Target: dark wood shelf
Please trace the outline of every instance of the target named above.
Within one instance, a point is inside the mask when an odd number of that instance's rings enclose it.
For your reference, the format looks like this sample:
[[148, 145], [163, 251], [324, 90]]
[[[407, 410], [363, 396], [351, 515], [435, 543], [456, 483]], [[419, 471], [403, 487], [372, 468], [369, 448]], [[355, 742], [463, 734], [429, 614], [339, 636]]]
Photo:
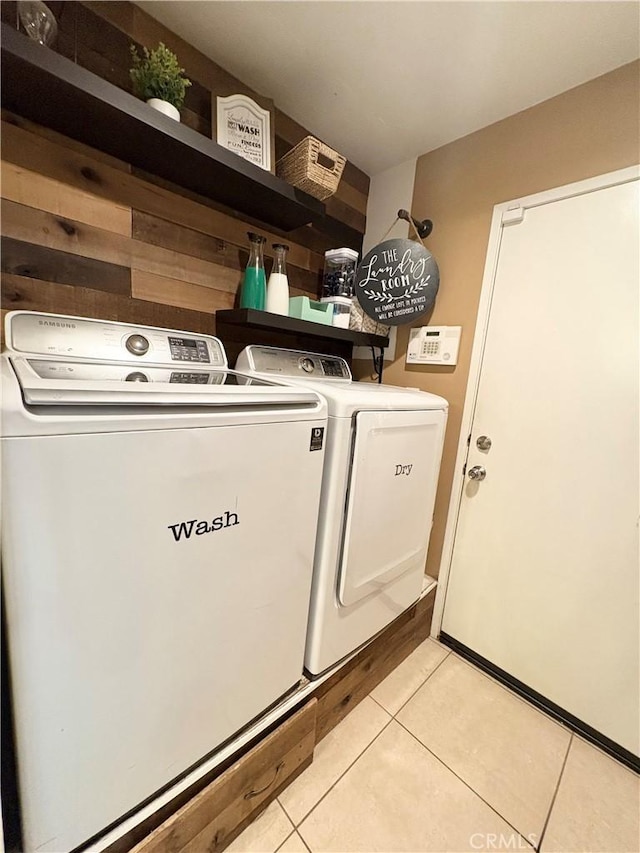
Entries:
[[345, 245], [361, 244], [362, 234], [325, 215], [325, 208], [322, 203], [195, 131], [161, 114], [140, 100], [50, 49], [36, 43], [3, 23], [0, 28], [2, 46], [2, 105], [10, 111], [86, 144], [155, 175], [283, 231], [290, 231], [310, 223], [329, 234], [341, 235]]
[[294, 335], [327, 340], [339, 341], [358, 346], [371, 346], [381, 348], [386, 347], [390, 341], [388, 337], [369, 333], [345, 329], [257, 310], [253, 309], [234, 309], [216, 311], [216, 322], [249, 328], [270, 330]]

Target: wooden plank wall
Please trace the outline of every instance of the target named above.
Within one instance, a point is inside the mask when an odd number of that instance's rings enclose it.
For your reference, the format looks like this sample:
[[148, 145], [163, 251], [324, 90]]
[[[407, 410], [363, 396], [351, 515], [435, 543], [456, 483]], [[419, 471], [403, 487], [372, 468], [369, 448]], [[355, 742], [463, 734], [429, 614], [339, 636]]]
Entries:
[[[334, 245], [329, 238], [309, 226], [288, 234], [242, 217], [235, 212], [141, 172], [133, 167], [14, 115], [2, 113], [2, 310], [32, 309], [211, 333], [215, 331], [214, 312], [234, 306], [247, 256], [247, 230], [256, 230], [268, 238], [267, 261], [274, 241], [290, 245], [288, 269], [292, 295], [317, 296], [325, 249]], [[58, 51], [123, 88], [128, 88], [129, 44], [133, 42], [153, 47], [161, 40], [177, 52], [192, 81], [183, 118], [193, 129], [211, 135], [211, 92], [252, 92], [130, 2], [49, 3], [59, 22]], [[369, 178], [349, 163], [336, 198], [329, 202], [330, 214], [363, 233]], [[308, 133], [287, 116], [276, 110], [276, 142], [278, 157]], [[4, 21], [15, 24], [15, 2], [2, 2], [1, 14]]]

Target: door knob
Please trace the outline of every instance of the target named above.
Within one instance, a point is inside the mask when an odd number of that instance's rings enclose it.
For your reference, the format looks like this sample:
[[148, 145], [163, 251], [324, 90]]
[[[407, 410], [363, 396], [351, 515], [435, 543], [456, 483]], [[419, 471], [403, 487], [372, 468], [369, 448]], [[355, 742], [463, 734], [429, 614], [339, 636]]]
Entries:
[[482, 435], [477, 438], [476, 443], [477, 448], [483, 451], [487, 451], [491, 448], [492, 444], [491, 440], [488, 436]]
[[486, 476], [486, 469], [482, 466], [474, 466], [468, 470], [468, 477], [473, 480], [480, 481], [484, 480]]

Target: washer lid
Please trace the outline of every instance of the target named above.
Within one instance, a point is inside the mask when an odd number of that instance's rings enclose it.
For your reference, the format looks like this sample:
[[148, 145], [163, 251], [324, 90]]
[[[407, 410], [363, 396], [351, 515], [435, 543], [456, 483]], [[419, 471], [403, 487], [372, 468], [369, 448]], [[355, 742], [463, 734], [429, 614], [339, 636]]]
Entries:
[[318, 406], [318, 396], [309, 389], [289, 387], [227, 370], [209, 370], [195, 369], [189, 366], [159, 367], [136, 364], [110, 364], [18, 356], [14, 354], [8, 357], [19, 383], [24, 402], [28, 405], [97, 405], [228, 406], [258, 407], [269, 406]]

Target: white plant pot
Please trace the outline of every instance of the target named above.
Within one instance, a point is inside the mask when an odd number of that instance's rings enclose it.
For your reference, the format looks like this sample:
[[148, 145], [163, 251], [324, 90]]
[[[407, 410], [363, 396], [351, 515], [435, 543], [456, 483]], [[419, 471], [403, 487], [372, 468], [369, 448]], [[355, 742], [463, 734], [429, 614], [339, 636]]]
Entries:
[[146, 101], [147, 104], [158, 111], [179, 122], [180, 122], [180, 114], [178, 109], [171, 104], [163, 100], [156, 98], [151, 98]]

